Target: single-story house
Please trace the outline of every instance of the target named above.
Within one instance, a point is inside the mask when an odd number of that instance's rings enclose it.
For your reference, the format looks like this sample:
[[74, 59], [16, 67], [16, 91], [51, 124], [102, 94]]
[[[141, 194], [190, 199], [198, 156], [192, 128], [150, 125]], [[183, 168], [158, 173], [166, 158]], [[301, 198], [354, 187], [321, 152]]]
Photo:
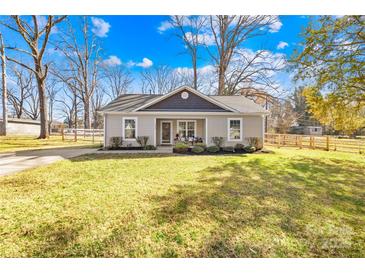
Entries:
[[218, 96], [206, 95], [190, 87], [183, 86], [163, 95], [139, 94], [124, 94], [119, 96], [104, 107], [101, 111], [104, 117], [104, 147], [110, 146], [110, 137], [123, 137], [123, 145], [138, 146], [136, 140], [137, 136], [149, 136], [148, 143], [155, 146], [166, 145], [171, 145], [179, 138], [198, 138], [208, 145], [213, 144], [212, 137], [224, 137], [226, 146], [234, 145], [238, 143], [247, 144], [247, 137], [257, 137], [263, 140], [264, 136], [264, 117], [269, 113], [257, 104], [243, 96]]

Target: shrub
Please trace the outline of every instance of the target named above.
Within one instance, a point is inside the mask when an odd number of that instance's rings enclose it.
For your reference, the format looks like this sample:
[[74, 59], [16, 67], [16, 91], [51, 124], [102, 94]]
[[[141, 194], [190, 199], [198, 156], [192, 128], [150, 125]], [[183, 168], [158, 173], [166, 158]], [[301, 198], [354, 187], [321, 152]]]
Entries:
[[174, 147], [175, 152], [180, 153], [184, 153], [188, 152], [189, 147], [190, 146], [182, 142], [179, 142], [175, 144], [175, 149]]
[[203, 148], [204, 150], [206, 148], [206, 144], [199, 142], [200, 143], [195, 143], [195, 146], [198, 146]]
[[233, 146], [226, 146], [222, 148], [224, 152], [234, 152], [235, 151]]
[[246, 146], [244, 149], [244, 151], [248, 153], [252, 153], [256, 151], [256, 147], [252, 146]]
[[207, 151], [210, 153], [215, 153], [219, 152], [220, 148], [217, 146], [214, 145], [212, 146], [207, 147]]
[[123, 142], [123, 138], [122, 137], [114, 136], [116, 137], [111, 137], [110, 140], [110, 147], [113, 148], [118, 148], [122, 146]]
[[136, 139], [139, 145], [145, 149], [147, 145], [149, 137], [150, 136], [138, 136]]
[[245, 147], [243, 144], [237, 143], [235, 146], [235, 150], [240, 151], [244, 150], [244, 146]]
[[144, 149], [147, 150], [156, 150], [156, 147], [153, 145], [146, 145]]
[[219, 137], [215, 136], [217, 137], [212, 137], [212, 141], [215, 145], [216, 146], [220, 148], [223, 146], [224, 142], [224, 137]]
[[258, 149], [262, 149], [262, 147], [263, 147], [261, 138], [255, 137], [249, 137], [245, 139], [249, 140], [248, 141], [249, 146], [254, 147]]
[[204, 148], [201, 146], [194, 146], [191, 151], [194, 153], [200, 154], [200, 153], [204, 152]]

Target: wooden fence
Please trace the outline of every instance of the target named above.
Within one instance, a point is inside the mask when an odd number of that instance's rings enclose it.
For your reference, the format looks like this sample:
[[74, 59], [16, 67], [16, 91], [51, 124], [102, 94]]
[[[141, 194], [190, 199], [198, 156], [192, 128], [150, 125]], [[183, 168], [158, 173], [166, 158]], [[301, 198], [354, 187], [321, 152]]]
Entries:
[[265, 133], [265, 144], [269, 145], [273, 145], [279, 147], [293, 147], [315, 149], [319, 149], [329, 151], [337, 151], [357, 153], [365, 153], [365, 139], [354, 139], [340, 138], [332, 136], [315, 136], [305, 135], [283, 134], [277, 134]]
[[102, 143], [103, 141], [104, 132], [103, 129], [90, 129], [70, 128], [58, 128], [60, 129], [53, 130], [51, 131], [51, 135], [56, 136], [61, 136], [62, 140], [72, 140], [76, 142], [79, 141], [87, 141], [93, 143]]

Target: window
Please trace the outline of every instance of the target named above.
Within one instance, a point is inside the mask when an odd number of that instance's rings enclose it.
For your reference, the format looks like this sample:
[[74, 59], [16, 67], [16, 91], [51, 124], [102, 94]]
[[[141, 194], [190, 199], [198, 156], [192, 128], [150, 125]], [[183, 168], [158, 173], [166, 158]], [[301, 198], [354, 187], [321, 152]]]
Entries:
[[180, 137], [187, 138], [192, 137], [196, 137], [196, 121], [183, 121], [179, 120], [181, 121], [177, 121], [177, 129], [179, 136]]
[[229, 118], [228, 121], [228, 141], [242, 141], [242, 120], [240, 117], [239, 119], [233, 118]]
[[123, 127], [124, 139], [135, 139], [137, 135], [137, 118], [123, 118]]

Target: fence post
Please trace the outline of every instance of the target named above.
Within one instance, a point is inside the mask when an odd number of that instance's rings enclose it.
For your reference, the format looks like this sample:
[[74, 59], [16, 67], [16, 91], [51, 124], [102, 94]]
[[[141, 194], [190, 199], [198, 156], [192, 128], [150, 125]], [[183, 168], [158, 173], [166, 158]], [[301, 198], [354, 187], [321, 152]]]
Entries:
[[74, 131], [74, 142], [77, 142], [77, 128], [75, 128]]
[[64, 127], [62, 124], [61, 129], [61, 136], [63, 142], [64, 140]]
[[281, 139], [281, 135], [279, 133], [278, 135], [278, 148], [280, 148]]
[[330, 149], [330, 140], [329, 136], [326, 136], [326, 150], [329, 151]]
[[300, 136], [299, 139], [299, 148], [302, 149], [302, 136]]
[[94, 130], [96, 129], [92, 129], [92, 142], [94, 145]]

